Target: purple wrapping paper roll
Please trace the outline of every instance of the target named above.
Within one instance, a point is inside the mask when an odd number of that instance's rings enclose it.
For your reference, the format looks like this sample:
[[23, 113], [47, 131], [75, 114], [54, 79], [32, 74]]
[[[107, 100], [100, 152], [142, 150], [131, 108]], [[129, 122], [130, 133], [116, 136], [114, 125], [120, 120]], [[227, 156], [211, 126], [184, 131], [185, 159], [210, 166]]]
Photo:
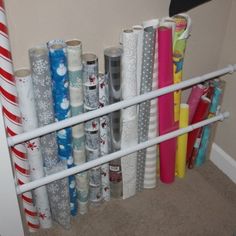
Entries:
[[[159, 76], [158, 81], [158, 87], [162, 88], [173, 84], [173, 77], [172, 54], [172, 29], [165, 27], [158, 27], [158, 56], [158, 72]], [[175, 164], [176, 142], [176, 138], [160, 143], [160, 180], [164, 183], [170, 183], [174, 181], [175, 175]], [[159, 121], [159, 131], [160, 135], [162, 135], [172, 131], [175, 129], [174, 120], [174, 96], [172, 92], [167, 94], [159, 97], [158, 101]]]

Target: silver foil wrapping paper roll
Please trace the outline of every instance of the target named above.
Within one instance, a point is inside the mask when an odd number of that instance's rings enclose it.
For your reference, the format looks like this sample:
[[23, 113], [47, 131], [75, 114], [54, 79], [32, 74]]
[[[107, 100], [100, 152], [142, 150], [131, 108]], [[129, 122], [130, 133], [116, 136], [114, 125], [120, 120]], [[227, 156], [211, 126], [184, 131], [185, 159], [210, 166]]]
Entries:
[[[52, 95], [51, 86], [50, 68], [49, 64], [48, 51], [46, 47], [42, 46], [43, 47], [36, 47], [29, 50], [29, 56], [31, 68], [32, 77], [34, 93], [36, 110], [37, 110], [38, 126], [41, 127], [49, 124], [54, 122], [54, 116]], [[47, 190], [53, 219], [58, 223], [65, 228], [70, 228], [70, 205], [69, 201], [68, 182], [63, 180], [59, 180], [48, 185], [47, 186]], [[51, 172], [56, 173], [58, 169], [61, 169], [61, 165], [65, 165], [61, 163], [58, 157], [58, 152], [55, 132], [54, 132], [41, 137], [40, 139], [42, 155], [44, 161], [44, 165], [47, 173]], [[55, 195], [57, 196], [55, 200]]]
[[[98, 59], [96, 55], [92, 54], [83, 54], [83, 83], [84, 99], [84, 103], [85, 113], [99, 108], [99, 93], [98, 70]], [[85, 143], [86, 157], [87, 161], [90, 161], [99, 158], [100, 154], [100, 147], [99, 124], [99, 118], [96, 118], [85, 122]], [[101, 171], [100, 167], [96, 167], [98, 168], [93, 168], [88, 171], [89, 175], [89, 200], [92, 205], [96, 205], [101, 202], [102, 198], [101, 178]]]
[[[26, 69], [22, 69], [15, 72], [16, 85], [18, 94], [19, 101], [19, 105], [22, 116], [22, 120], [23, 130], [27, 132], [28, 131], [32, 131], [38, 127], [38, 122], [36, 113], [34, 97], [33, 90], [32, 77], [31, 79], [30, 71]], [[30, 167], [30, 176], [32, 180], [36, 180], [41, 178], [45, 175], [44, 172], [42, 155], [40, 147], [40, 142], [38, 137], [34, 139], [26, 142], [26, 146]], [[45, 185], [34, 190], [34, 195], [36, 206], [38, 212], [41, 228], [50, 228], [52, 224], [51, 216], [48, 197], [46, 187]]]
[[[143, 94], [152, 91], [152, 82], [154, 57], [155, 41], [155, 31], [153, 27], [148, 27], [144, 29], [143, 46], [143, 55], [142, 70], [142, 74], [140, 90], [140, 94]], [[138, 143], [144, 142], [148, 140], [149, 123], [150, 111], [150, 101], [145, 101], [139, 105], [138, 126]], [[137, 158], [137, 178], [136, 191], [143, 191], [144, 179], [145, 167], [146, 153], [146, 149], [141, 149], [143, 150], [138, 151]]]
[[[121, 65], [122, 49], [118, 47], [112, 47], [104, 50], [105, 68], [105, 75], [108, 79], [109, 100], [109, 104], [112, 104], [121, 100]], [[109, 173], [110, 185], [111, 197], [116, 198], [120, 198], [122, 195], [122, 178], [121, 163], [120, 159], [116, 159], [116, 160], [109, 162]], [[109, 115], [110, 121], [110, 144], [111, 152], [114, 152], [120, 150], [121, 130], [121, 110], [114, 112]]]
[[[122, 36], [123, 49], [122, 62], [122, 99], [124, 100], [129, 99], [137, 95], [137, 82], [136, 78], [137, 74], [137, 34], [134, 33], [133, 30], [124, 30]], [[122, 112], [121, 145], [121, 149], [125, 149], [138, 143], [137, 134], [138, 125], [137, 122], [137, 105], [131, 107], [123, 109]], [[136, 152], [129, 155], [125, 156], [121, 158], [122, 177], [123, 183], [123, 200], [136, 194], [136, 176], [137, 156]]]
[[[48, 42], [49, 56], [50, 60], [50, 64], [52, 83], [53, 105], [54, 105], [55, 119], [56, 121], [60, 121], [71, 117], [70, 101], [69, 92], [69, 84], [67, 54], [67, 46], [63, 40], [53, 40]], [[57, 136], [58, 150], [59, 158], [67, 162], [67, 167], [70, 168], [74, 166], [74, 162], [72, 154], [72, 131], [71, 127], [57, 131]], [[77, 194], [75, 176], [69, 176], [69, 187], [70, 199], [71, 215], [76, 216], [78, 209]]]
[[[101, 116], [99, 121], [100, 125], [100, 155], [102, 156], [107, 155], [110, 151], [111, 149], [110, 144], [111, 146], [110, 133], [110, 122], [109, 115]], [[101, 108], [109, 104], [109, 93], [108, 80], [108, 76], [102, 75], [104, 74], [99, 74], [99, 107]], [[109, 172], [109, 163], [106, 163], [101, 166], [101, 173], [102, 191], [103, 200], [108, 201], [110, 200], [110, 193]]]

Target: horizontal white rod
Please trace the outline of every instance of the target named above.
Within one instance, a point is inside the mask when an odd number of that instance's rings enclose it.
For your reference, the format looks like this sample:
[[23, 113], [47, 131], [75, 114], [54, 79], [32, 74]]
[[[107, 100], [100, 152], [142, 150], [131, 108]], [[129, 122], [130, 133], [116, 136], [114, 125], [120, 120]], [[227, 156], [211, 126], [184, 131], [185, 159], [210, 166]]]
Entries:
[[212, 118], [207, 119], [203, 121], [196, 123], [185, 128], [180, 129], [155, 138], [151, 139], [147, 141], [123, 150], [118, 151], [107, 155], [94, 160], [62, 171], [42, 178], [20, 186], [16, 187], [17, 194], [20, 194], [36, 188], [41, 186], [52, 182], [78, 173], [92, 168], [129, 154], [137, 151], [157, 144], [170, 139], [191, 131], [217, 121], [223, 121], [224, 119], [229, 117], [229, 112], [224, 112]]
[[112, 112], [134, 105], [143, 102], [147, 100], [153, 99], [162, 95], [194, 85], [205, 81], [214, 78], [221, 76], [228, 73], [233, 73], [236, 69], [236, 64], [234, 65], [229, 65], [222, 69], [197, 77], [169, 86], [147, 93], [119, 102], [110, 105], [97, 110], [92, 111], [70, 118], [51, 124], [45, 126], [40, 128], [11, 137], [8, 137], [8, 145], [13, 146], [17, 144], [55, 131], [92, 119], [96, 117], [99, 117]]

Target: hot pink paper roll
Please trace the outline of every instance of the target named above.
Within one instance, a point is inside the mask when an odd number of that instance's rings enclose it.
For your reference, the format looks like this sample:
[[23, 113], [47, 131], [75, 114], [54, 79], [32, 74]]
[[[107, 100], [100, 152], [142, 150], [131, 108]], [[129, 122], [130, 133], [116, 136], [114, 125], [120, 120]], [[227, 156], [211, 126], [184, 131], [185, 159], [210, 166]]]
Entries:
[[[158, 30], [158, 66], [158, 75], [159, 73], [158, 82], [158, 88], [162, 88], [173, 84], [173, 75], [172, 52], [172, 29], [165, 27], [159, 27]], [[164, 183], [173, 183], [175, 176], [175, 165], [176, 143], [176, 138], [160, 143], [160, 180]], [[159, 97], [158, 100], [158, 104], [159, 118], [158, 122], [159, 126], [159, 131], [160, 135], [162, 135], [172, 131], [175, 129], [174, 120], [174, 97], [173, 93], [169, 93]]]
[[[15, 84], [15, 80], [13, 74], [13, 69], [8, 32], [6, 17], [3, 0], [0, 0], [0, 59], [0, 91], [3, 114], [4, 115], [5, 125], [8, 136], [14, 136], [23, 132], [21, 123], [20, 112], [17, 99], [17, 93]], [[26, 153], [26, 150], [23, 144], [19, 144], [11, 148], [11, 155], [14, 166], [17, 184], [22, 185], [26, 183], [30, 182], [29, 171], [29, 165]], [[39, 227], [39, 222], [37, 212], [33, 202], [31, 192], [26, 192], [21, 195], [22, 199], [22, 203], [25, 214], [27, 224], [30, 232], [36, 231]]]
[[200, 85], [197, 85], [193, 87], [192, 88], [191, 92], [188, 99], [187, 103], [189, 106], [189, 122], [191, 125], [193, 117], [195, 113], [199, 102], [201, 97], [203, 94], [205, 90], [205, 87], [203, 85], [199, 84]]

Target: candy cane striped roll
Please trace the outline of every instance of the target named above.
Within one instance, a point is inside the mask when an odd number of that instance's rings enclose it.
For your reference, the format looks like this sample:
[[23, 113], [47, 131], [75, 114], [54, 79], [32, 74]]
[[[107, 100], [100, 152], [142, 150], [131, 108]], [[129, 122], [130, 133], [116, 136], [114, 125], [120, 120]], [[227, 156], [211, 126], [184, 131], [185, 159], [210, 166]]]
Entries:
[[[5, 125], [8, 136], [14, 136], [23, 132], [22, 126], [21, 124], [20, 113], [17, 100], [17, 95], [13, 73], [13, 68], [10, 47], [5, 11], [3, 2], [4, 1], [0, 0], [0, 87], [1, 101], [3, 108], [3, 113], [5, 121]], [[11, 152], [13, 164], [15, 168], [15, 173], [17, 184], [22, 185], [30, 181], [29, 174], [29, 166], [28, 159], [26, 153], [25, 147], [21, 144], [11, 147]], [[27, 225], [30, 232], [35, 232], [39, 227], [39, 222], [36, 209], [34, 205], [32, 200], [32, 196], [31, 192], [26, 192], [21, 195], [23, 208], [25, 215]]]

